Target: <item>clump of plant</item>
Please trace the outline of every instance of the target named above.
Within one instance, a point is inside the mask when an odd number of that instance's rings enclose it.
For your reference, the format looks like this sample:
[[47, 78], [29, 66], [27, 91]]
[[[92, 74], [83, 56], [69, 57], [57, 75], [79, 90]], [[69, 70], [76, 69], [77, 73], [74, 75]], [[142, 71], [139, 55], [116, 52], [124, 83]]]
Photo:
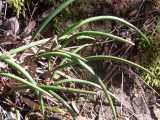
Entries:
[[[69, 111], [72, 116], [74, 120], [77, 118], [77, 114], [72, 106], [58, 93], [63, 91], [63, 92], [72, 94], [75, 93], [96, 95], [96, 89], [92, 91], [88, 90], [84, 88], [74, 88], [62, 86], [66, 83], [78, 83], [83, 84], [97, 88], [103, 92], [105, 97], [105, 102], [109, 103], [112, 109], [114, 119], [118, 118], [116, 110], [114, 105], [113, 98], [120, 102], [118, 98], [111, 93], [107, 88], [107, 87], [97, 73], [93, 70], [91, 66], [88, 65], [89, 61], [105, 60], [109, 60], [114, 61], [119, 63], [123, 63], [135, 68], [142, 70], [150, 74], [152, 74], [150, 71], [139, 65], [123, 58], [108, 55], [104, 55], [90, 56], [84, 57], [79, 54], [80, 51], [88, 45], [84, 44], [77, 46], [71, 46], [72, 48], [68, 46], [72, 40], [77, 40], [77, 39], [81, 40], [88, 39], [95, 40], [97, 36], [107, 37], [111, 38], [114, 42], [119, 42], [133, 46], [135, 44], [127, 39], [112, 34], [99, 31], [87, 31], [77, 32], [77, 29], [84, 25], [92, 22], [105, 20], [108, 21], [114, 21], [119, 22], [131, 28], [137, 32], [142, 38], [144, 40], [149, 43], [147, 37], [136, 27], [130, 23], [123, 19], [117, 17], [111, 16], [97, 16], [82, 20], [68, 27], [65, 31], [61, 33], [56, 37], [39, 40], [12, 50], [8, 51], [9, 52], [0, 53], [0, 61], [5, 63], [17, 70], [19, 74], [0, 72], [0, 76], [3, 76], [14, 79], [21, 83], [26, 87], [30, 89], [35, 92], [39, 99], [39, 103], [40, 103], [43, 114], [45, 110], [44, 100], [46, 95], [51, 98], [55, 98], [56, 99], [63, 104], [65, 108]], [[56, 67], [51, 69], [51, 75], [47, 75], [51, 82], [55, 74], [59, 74], [62, 78], [60, 77], [57, 82], [53, 82], [53, 84], [41, 84], [37, 83], [31, 75], [20, 65], [15, 62], [14, 56], [23, 51], [32, 47], [39, 46], [45, 44], [51, 41], [53, 41], [52, 45], [50, 49], [45, 51], [40, 51], [35, 54], [35, 60], [44, 59], [48, 61], [48, 66], [53, 66], [54, 64], [53, 59], [60, 58], [61, 61], [56, 63]], [[75, 0], [67, 0], [61, 4], [56, 10], [52, 11], [40, 26], [37, 30], [34, 35], [34, 39], [38, 38], [37, 37], [50, 21], [58, 15], [58, 14]], [[64, 73], [64, 69], [72, 68], [76, 69], [78, 67], [85, 70], [87, 74], [90, 74], [92, 80], [86, 80], [74, 78], [71, 76]]]
[[16, 15], [18, 18], [23, 11], [24, 7], [24, 2], [26, 1], [22, 0], [7, 0], [7, 2], [12, 8], [13, 6], [13, 8], [15, 11], [16, 13]]
[[160, 47], [159, 37], [152, 37], [152, 41], [150, 47], [147, 48], [143, 54], [143, 56], [141, 53], [141, 64], [142, 64], [151, 71], [154, 75], [154, 76], [151, 75], [146, 73], [142, 73], [141, 75], [144, 80], [149, 84], [154, 87], [159, 89], [160, 87], [160, 49], [159, 45]]
[[154, 87], [158, 88], [159, 90], [160, 86], [160, 56], [156, 57], [155, 55], [157, 54], [154, 54], [153, 57], [154, 58], [156, 59], [152, 59], [152, 63], [149, 64], [148, 68], [153, 74], [154, 72], [155, 77], [152, 76], [148, 74], [144, 74], [143, 77], [144, 80], [148, 82], [147, 83]]

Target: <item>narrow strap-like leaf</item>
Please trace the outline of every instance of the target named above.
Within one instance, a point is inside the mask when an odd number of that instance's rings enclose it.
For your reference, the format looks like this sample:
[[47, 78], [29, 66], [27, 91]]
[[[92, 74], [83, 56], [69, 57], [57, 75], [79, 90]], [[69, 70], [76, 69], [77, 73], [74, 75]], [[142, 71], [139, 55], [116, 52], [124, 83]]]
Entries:
[[27, 49], [38, 45], [43, 44], [49, 41], [51, 39], [49, 38], [45, 39], [44, 39], [30, 43], [26, 45], [24, 45], [18, 48], [12, 49], [8, 52], [12, 55], [13, 54], [15, 54], [21, 52]]
[[123, 58], [113, 56], [103, 55], [100, 55], [96, 56], [90, 56], [85, 58], [89, 61], [91, 61], [104, 60], [108, 60], [115, 61], [119, 63], [119, 62], [124, 63], [139, 69], [144, 71], [154, 76], [152, 72], [151, 72], [147, 69], [140, 65], [130, 61]]
[[59, 40], [63, 40], [62, 41], [67, 39], [67, 43], [68, 42], [71, 40], [73, 39], [71, 38], [77, 37], [83, 35], [92, 36], [96, 37], [100, 36], [104, 37], [108, 37], [114, 40], [121, 42], [127, 43], [133, 45], [135, 44], [129, 40], [123, 38], [112, 34], [111, 33], [107, 33], [98, 31], [81, 31], [83, 32], [79, 32], [72, 34], [74, 35], [70, 35], [66, 36], [68, 35], [60, 37]]
[[121, 18], [113, 16], [98, 16], [94, 17], [88, 18], [84, 20], [82, 20], [79, 22], [78, 22], [75, 24], [66, 29], [59, 37], [63, 37], [64, 35], [68, 35], [72, 33], [78, 28], [88, 23], [98, 21], [104, 20], [111, 21], [116, 21], [122, 23], [128, 27], [132, 28], [133, 29], [138, 33], [142, 36], [140, 37], [143, 37], [145, 41], [146, 40], [150, 45], [150, 42], [146, 36], [140, 31], [142, 30], [140, 30], [135, 26], [127, 21]]
[[69, 5], [76, 0], [66, 0], [60, 5], [58, 5], [60, 6], [52, 11], [51, 12], [41, 25], [39, 26], [37, 30], [34, 34], [33, 37], [36, 38], [38, 34], [42, 32], [42, 31], [53, 18], [55, 17]]

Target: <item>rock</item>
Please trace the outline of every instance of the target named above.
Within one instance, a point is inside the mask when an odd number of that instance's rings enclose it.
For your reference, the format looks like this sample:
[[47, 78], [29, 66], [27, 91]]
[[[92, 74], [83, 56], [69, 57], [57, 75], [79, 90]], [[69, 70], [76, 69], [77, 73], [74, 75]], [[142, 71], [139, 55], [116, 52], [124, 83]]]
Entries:
[[160, 120], [160, 109], [158, 107], [154, 106], [153, 111], [155, 115], [155, 117], [158, 119], [156, 120]]

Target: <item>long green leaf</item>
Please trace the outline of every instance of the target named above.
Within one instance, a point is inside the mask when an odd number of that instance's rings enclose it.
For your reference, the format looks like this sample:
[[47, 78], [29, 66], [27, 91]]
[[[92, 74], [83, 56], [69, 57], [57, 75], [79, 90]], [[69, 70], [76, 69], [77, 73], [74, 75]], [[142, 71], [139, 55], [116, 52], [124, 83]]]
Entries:
[[66, 83], [80, 83], [88, 85], [101, 89], [101, 87], [97, 84], [93, 82], [89, 82], [92, 80], [84, 80], [72, 78], [68, 79], [59, 80], [55, 82], [54, 83], [53, 85], [55, 86], [60, 85]]
[[52, 96], [53, 96], [62, 103], [63, 103], [63, 104], [68, 110], [71, 114], [74, 120], [76, 120], [77, 115], [68, 103], [60, 96], [56, 93], [51, 90], [49, 90], [50, 94], [52, 94]]
[[[108, 92], [107, 88], [106, 87], [103, 83], [103, 82], [95, 73], [90, 66], [88, 66], [85, 62], [80, 59], [78, 58], [80, 57], [75, 57], [77, 58], [73, 61], [76, 62], [81, 66], [87, 70], [96, 80], [98, 80], [99, 83], [102, 88], [103, 92], [104, 90], [105, 95], [109, 102], [111, 106], [113, 113], [114, 118], [117, 118], [117, 116], [115, 108], [113, 104], [113, 102], [109, 93]], [[50, 54], [51, 56], [53, 55], [51, 54]], [[45, 56], [48, 57], [48, 56], [49, 55]]]
[[4, 62], [10, 66], [17, 69], [18, 71], [19, 69], [19, 73], [20, 71], [22, 75], [26, 77], [27, 80], [34, 84], [38, 84], [36, 82], [32, 77], [25, 69], [15, 62], [13, 61], [15, 60], [9, 59], [4, 59], [3, 62]]
[[60, 37], [59, 40], [63, 40], [62, 41], [67, 39], [68, 44], [69, 43], [71, 39], [72, 41], [72, 38], [77, 37], [83, 35], [91, 36], [98, 37], [96, 36], [108, 37], [114, 40], [121, 42], [127, 43], [132, 45], [136, 45], [134, 43], [128, 40], [118, 36], [114, 35], [110, 33], [108, 33], [97, 31], [82, 31], [84, 32], [79, 32], [75, 33], [72, 35], [68, 35]]
[[21, 78], [13, 74], [9, 73], [1, 73], [0, 71], [0, 76], [2, 76], [10, 78], [17, 80], [17, 81], [22, 83], [34, 89], [35, 90], [39, 91], [44, 94], [49, 95], [51, 98], [52, 96], [52, 95], [46, 91], [42, 89], [36, 85]]
[[[37, 86], [47, 91], [51, 90], [55, 92], [71, 93], [73, 94], [76, 93], [83, 94], [87, 94], [96, 95], [96, 92], [92, 91], [85, 90], [76, 88], [71, 88], [65, 87], [54, 85], [39, 85]], [[29, 87], [26, 85], [20, 85], [22, 86], [18, 86], [19, 91], [21, 89], [26, 89]], [[98, 85], [95, 87], [100, 89], [102, 88]], [[67, 82], [69, 81], [64, 81]], [[94, 82], [93, 84], [95, 84]]]
[[52, 86], [44, 85], [40, 85], [39, 87], [48, 91], [49, 90], [56, 91], [54, 92], [58, 92], [62, 91], [60, 92], [73, 93], [77, 93], [90, 94], [94, 94], [95, 96], [96, 92], [84, 90], [72, 88], [63, 87], [57, 86]]
[[35, 38], [36, 38], [38, 34], [42, 32], [42, 31], [53, 18], [55, 17], [69, 5], [76, 0], [66, 0], [60, 5], [59, 6], [59, 7], [53, 10], [44, 21], [38, 28], [37, 30], [33, 36]]
[[68, 54], [77, 59], [79, 59], [83, 61], [87, 61], [85, 59], [78, 54], [74, 53], [75, 52], [70, 52], [62, 50], [58, 50], [56, 51]]
[[123, 19], [118, 17], [112, 16], [98, 16], [94, 17], [88, 18], [84, 20], [82, 20], [79, 22], [71, 26], [64, 31], [59, 37], [64, 37], [62, 36], [68, 35], [72, 33], [78, 28], [88, 23], [102, 20], [117, 21], [122, 23], [127, 26], [132, 28], [133, 29], [143, 37], [145, 41], [146, 40], [150, 45], [150, 43], [148, 39], [137, 27]]
[[9, 52], [11, 55], [14, 54], [21, 52], [27, 49], [38, 45], [43, 44], [49, 41], [51, 39], [49, 38], [45, 39], [44, 39], [34, 42], [30, 43], [26, 45], [24, 45], [18, 48], [10, 50]]
[[[70, 52], [75, 53], [76, 53], [80, 51], [81, 50], [87, 46], [83, 45], [79, 47], [72, 51]], [[66, 58], [62, 60], [60, 64], [61, 65], [63, 65], [66, 61], [67, 59]]]
[[54, 97], [58, 100], [63, 103], [63, 104], [68, 110], [70, 112], [74, 119], [76, 118], [76, 115], [74, 111], [73, 110], [66, 101], [54, 92], [50, 90], [49, 91], [49, 92], [41, 88], [36, 85], [29, 82], [13, 74], [9, 73], [1, 73], [0, 71], [0, 76], [2, 76], [10, 78], [17, 80], [17, 81], [22, 83], [26, 85], [31, 88], [33, 88], [33, 89], [38, 91], [51, 97]]
[[45, 108], [43, 97], [42, 95], [39, 95], [40, 107], [43, 114], [44, 116]]
[[49, 58], [55, 56], [64, 57], [65, 58], [72, 59], [72, 56], [61, 52], [55, 51], [51, 52], [48, 52], [40, 54], [39, 57], [44, 57]]
[[[131, 66], [146, 72], [150, 74], [154, 77], [155, 77], [153, 73], [147, 69], [142, 66], [135, 63], [131, 61], [127, 60], [123, 58], [113, 56], [103, 55], [99, 55], [97, 56], [92, 56], [86, 57], [84, 58], [88, 61], [92, 61], [105, 60], [109, 60], [114, 61], [118, 63], [120, 62], [121, 63], [127, 64]], [[75, 62], [67, 62], [69, 63], [65, 63], [59, 66], [58, 66], [53, 70], [59, 70], [64, 68], [68, 66], [73, 66], [79, 64]]]
[[151, 72], [147, 69], [142, 66], [128, 60], [118, 57], [105, 55], [99, 55], [97, 56], [93, 56], [85, 57], [86, 60], [90, 61], [105, 60], [110, 60], [115, 61], [119, 63], [119, 62], [124, 63], [139, 69], [144, 71], [154, 76], [152, 72]]
[[111, 107], [113, 113], [114, 119], [117, 119], [117, 115], [115, 107], [114, 107], [112, 99], [107, 89], [107, 88], [99, 76], [94, 72], [92, 68], [82, 61], [80, 60], [78, 60], [80, 66], [81, 66], [89, 72], [93, 77], [95, 79], [98, 81], [106, 97]]
[[58, 56], [70, 59], [71, 60], [78, 59], [82, 59], [80, 60], [87, 61], [79, 55], [74, 53], [69, 52], [60, 50], [58, 50], [56, 51], [43, 53], [38, 56], [41, 57], [45, 57], [49, 58], [53, 56]]

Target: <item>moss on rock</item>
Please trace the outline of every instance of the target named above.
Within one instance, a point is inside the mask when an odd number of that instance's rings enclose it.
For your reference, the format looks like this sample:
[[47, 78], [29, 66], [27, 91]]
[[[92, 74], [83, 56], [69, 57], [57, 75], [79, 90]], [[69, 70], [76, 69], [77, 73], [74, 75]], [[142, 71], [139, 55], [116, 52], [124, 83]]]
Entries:
[[19, 19], [20, 14], [23, 12], [24, 6], [24, 2], [26, 1], [22, 0], [7, 0], [7, 3], [12, 7], [13, 7], [16, 13], [16, 15]]
[[140, 54], [140, 60], [141, 64], [150, 70], [155, 76], [156, 77], [151, 76], [150, 74], [144, 73], [141, 74], [142, 78], [148, 83], [152, 86], [157, 88], [160, 89], [160, 18], [159, 21], [156, 26], [156, 34], [151, 37], [151, 46], [146, 48], [143, 53]]

